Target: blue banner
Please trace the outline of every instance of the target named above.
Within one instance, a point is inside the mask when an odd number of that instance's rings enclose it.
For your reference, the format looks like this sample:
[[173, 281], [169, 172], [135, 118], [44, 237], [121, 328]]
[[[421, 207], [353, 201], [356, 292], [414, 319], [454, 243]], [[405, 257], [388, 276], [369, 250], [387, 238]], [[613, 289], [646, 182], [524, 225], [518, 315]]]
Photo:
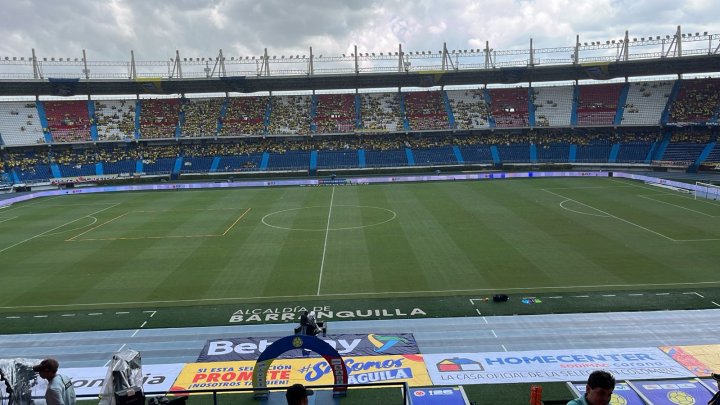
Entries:
[[432, 405], [436, 404], [443, 405], [465, 405], [469, 403], [460, 387], [439, 387], [437, 388], [410, 388], [409, 398], [411, 405]]
[[682, 381], [637, 381], [632, 383], [638, 392], [653, 404], [680, 404], [682, 405], [707, 404], [712, 397], [712, 393], [700, 383], [694, 380], [686, 380]]
[[[404, 354], [418, 354], [419, 350], [413, 335], [408, 333], [398, 334], [351, 334], [329, 335], [321, 339], [338, 351], [340, 355], [345, 356], [399, 355]], [[207, 341], [202, 351], [198, 357], [197, 362], [219, 362], [247, 360], [255, 360], [273, 343], [281, 338], [275, 337], [249, 337], [245, 338], [214, 339]], [[319, 357], [317, 354], [296, 350], [281, 354], [280, 359], [311, 357]]]

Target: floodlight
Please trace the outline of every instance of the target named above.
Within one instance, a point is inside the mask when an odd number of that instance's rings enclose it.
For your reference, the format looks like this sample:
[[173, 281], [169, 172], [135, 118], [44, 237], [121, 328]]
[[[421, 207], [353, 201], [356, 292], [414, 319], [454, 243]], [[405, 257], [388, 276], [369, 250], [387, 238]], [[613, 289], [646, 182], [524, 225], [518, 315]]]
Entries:
[[423, 51], [420, 53], [423, 55], [425, 55], [425, 52]]
[[608, 41], [607, 39], [606, 44], [610, 44], [611, 43], [609, 39]]
[[707, 30], [706, 33], [705, 31], [703, 35], [705, 36], [709, 35], [708, 34]]
[[383, 56], [383, 52], [380, 52], [380, 56]]
[[700, 34], [696, 32], [695, 35], [695, 36], [699, 36]]
[[584, 46], [588, 46], [588, 43], [586, 42], [585, 41]]
[[641, 42], [644, 42], [645, 40], [645, 39], [643, 36], [641, 39]]
[[24, 57], [21, 57], [20, 60], [23, 61], [24, 61]]
[[666, 39], [670, 39], [670, 36], [668, 35], [666, 35]]
[[43, 57], [43, 61], [47, 61], [47, 58], [45, 57]]
[[346, 55], [344, 54], [342, 54], [342, 57], [346, 57]]
[[53, 57], [51, 57], [51, 61], [55, 61], [55, 58]]
[[318, 56], [318, 58], [322, 58], [323, 55], [322, 54]]
[[276, 57], [277, 56], [273, 55], [272, 59], [276, 59]]
[[656, 36], [656, 40], [660, 40], [662, 38], [660, 36]]
[[633, 42], [637, 42], [637, 38], [633, 38]]
[[284, 59], [286, 57], [283, 55], [281, 55], [281, 59]]
[[398, 52], [395, 52], [395, 55], [398, 55]]

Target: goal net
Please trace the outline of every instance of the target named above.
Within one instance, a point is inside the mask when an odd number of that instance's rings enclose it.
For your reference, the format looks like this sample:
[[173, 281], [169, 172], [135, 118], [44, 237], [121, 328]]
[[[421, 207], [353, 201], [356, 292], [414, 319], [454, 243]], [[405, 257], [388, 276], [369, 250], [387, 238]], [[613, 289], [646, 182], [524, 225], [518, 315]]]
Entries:
[[720, 200], [720, 185], [716, 185], [707, 183], [700, 182], [696, 182], [695, 185], [694, 195], [695, 199], [701, 198], [713, 200]]

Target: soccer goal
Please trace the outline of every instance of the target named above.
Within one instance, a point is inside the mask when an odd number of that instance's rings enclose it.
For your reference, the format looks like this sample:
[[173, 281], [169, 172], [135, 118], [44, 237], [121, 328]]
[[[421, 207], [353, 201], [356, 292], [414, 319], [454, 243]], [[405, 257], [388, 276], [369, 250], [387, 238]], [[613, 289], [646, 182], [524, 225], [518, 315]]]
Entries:
[[707, 183], [699, 182], [695, 182], [694, 198], [696, 199], [701, 198], [713, 200], [720, 200], [720, 185], [716, 185]]

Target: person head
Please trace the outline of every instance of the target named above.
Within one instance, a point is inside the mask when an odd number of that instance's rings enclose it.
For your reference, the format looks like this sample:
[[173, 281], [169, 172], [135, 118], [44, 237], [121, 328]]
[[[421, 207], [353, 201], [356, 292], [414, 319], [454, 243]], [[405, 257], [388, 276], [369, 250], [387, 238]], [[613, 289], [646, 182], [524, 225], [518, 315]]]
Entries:
[[591, 373], [588, 379], [585, 397], [589, 405], [606, 405], [610, 402], [616, 382], [613, 375], [606, 371], [600, 370], [596, 370]]
[[286, 396], [287, 401], [288, 405], [308, 405], [308, 396], [313, 395], [313, 391], [307, 389], [301, 384], [294, 384], [287, 389]]
[[56, 374], [59, 367], [58, 361], [52, 358], [49, 358], [44, 360], [39, 364], [33, 367], [33, 371], [39, 373], [40, 377], [47, 380], [51, 380]]

